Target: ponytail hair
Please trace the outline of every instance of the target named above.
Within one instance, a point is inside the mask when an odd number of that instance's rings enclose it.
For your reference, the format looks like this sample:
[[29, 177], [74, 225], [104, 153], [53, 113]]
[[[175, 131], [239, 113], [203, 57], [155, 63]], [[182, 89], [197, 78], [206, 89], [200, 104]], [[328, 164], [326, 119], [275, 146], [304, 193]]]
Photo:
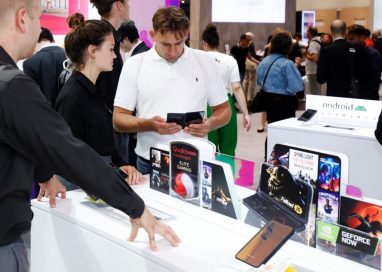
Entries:
[[213, 24], [208, 24], [202, 34], [202, 40], [209, 45], [210, 48], [214, 49], [219, 47], [219, 35], [217, 31], [217, 27]]
[[73, 28], [65, 37], [65, 50], [67, 55], [72, 62], [77, 68], [82, 65], [84, 65], [87, 59], [86, 51], [89, 45], [100, 46], [104, 41], [106, 36], [112, 33], [112, 28], [109, 24], [104, 21], [100, 20], [91, 20], [83, 21], [79, 20], [75, 21], [71, 21]]

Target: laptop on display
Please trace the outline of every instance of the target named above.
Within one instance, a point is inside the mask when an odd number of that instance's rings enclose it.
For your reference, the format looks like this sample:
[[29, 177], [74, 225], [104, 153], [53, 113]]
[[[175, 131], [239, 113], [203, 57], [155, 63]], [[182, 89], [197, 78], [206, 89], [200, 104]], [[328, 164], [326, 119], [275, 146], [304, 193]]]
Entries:
[[260, 183], [256, 193], [249, 197], [243, 199], [243, 203], [253, 212], [259, 216], [263, 221], [267, 222], [273, 220], [292, 227], [297, 232], [305, 230], [309, 217], [309, 213], [310, 205], [312, 201], [313, 189], [310, 184], [298, 178], [294, 178], [287, 168], [281, 165], [275, 166], [263, 162], [261, 172]]

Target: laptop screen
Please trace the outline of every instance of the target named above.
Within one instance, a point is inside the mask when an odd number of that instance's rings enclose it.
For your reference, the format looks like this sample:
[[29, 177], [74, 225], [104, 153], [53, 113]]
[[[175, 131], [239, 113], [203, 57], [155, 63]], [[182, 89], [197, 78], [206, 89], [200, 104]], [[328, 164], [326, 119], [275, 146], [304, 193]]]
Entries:
[[275, 166], [265, 163], [263, 163], [261, 173], [259, 189], [260, 192], [264, 193], [279, 203], [305, 222], [308, 220], [310, 203], [312, 199], [312, 187], [307, 183], [297, 178], [294, 178], [287, 168], [281, 165]]

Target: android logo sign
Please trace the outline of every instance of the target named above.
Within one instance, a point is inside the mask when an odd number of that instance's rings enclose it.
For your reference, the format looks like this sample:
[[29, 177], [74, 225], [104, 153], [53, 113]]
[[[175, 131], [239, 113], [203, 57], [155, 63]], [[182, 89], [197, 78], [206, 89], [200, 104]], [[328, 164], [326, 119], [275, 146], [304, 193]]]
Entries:
[[360, 105], [356, 107], [355, 110], [358, 111], [367, 111], [366, 107]]

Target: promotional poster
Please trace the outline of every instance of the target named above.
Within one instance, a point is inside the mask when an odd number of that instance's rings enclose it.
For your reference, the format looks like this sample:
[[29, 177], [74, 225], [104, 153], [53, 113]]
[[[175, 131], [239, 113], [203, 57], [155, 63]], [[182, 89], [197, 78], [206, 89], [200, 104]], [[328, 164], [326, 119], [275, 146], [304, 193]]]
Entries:
[[178, 197], [185, 200], [193, 199], [197, 199], [199, 196], [199, 150], [194, 146], [188, 143], [175, 141], [170, 143], [170, 156], [171, 164], [170, 178], [171, 186], [170, 195]]
[[202, 174], [201, 172], [202, 180], [202, 206], [203, 208], [212, 209], [212, 168], [208, 165], [204, 163], [202, 167]]
[[317, 211], [317, 217], [329, 223], [338, 223], [339, 205], [339, 198], [338, 194], [327, 191], [321, 190], [319, 188], [318, 192]]
[[332, 254], [334, 254], [379, 270], [381, 269], [381, 258], [379, 241], [378, 237], [368, 234], [364, 232], [349, 228], [345, 226], [329, 223], [319, 219], [317, 219], [317, 248]]
[[382, 238], [382, 206], [343, 196], [341, 199], [340, 224], [369, 234], [378, 237]]
[[170, 152], [151, 147], [150, 152], [150, 161], [151, 165], [150, 180], [150, 188], [161, 192], [169, 195], [169, 170], [170, 160], [169, 153]]
[[292, 149], [292, 147], [289, 152], [289, 170], [293, 176], [310, 184], [314, 187], [318, 169], [318, 155], [310, 152], [306, 152], [301, 150]]
[[318, 187], [332, 192], [339, 192], [340, 190], [340, 177], [341, 173], [340, 160], [337, 158], [333, 156], [320, 156], [319, 165], [319, 169], [317, 181], [318, 181]]
[[[334, 155], [328, 154], [324, 151], [314, 150], [307, 148], [291, 146], [284, 144], [275, 144], [267, 161], [274, 166], [285, 166], [290, 172], [294, 178], [305, 182], [313, 187], [313, 205], [310, 206], [308, 227], [310, 228], [307, 235], [310, 245], [314, 246], [315, 240], [315, 217], [322, 218], [331, 222], [338, 222], [338, 216], [341, 175], [341, 167], [343, 167], [339, 156], [343, 156], [343, 154]], [[333, 211], [329, 214], [329, 206], [325, 209], [325, 205], [327, 201], [331, 202], [331, 199], [327, 200], [323, 198], [325, 194], [332, 197], [337, 200], [332, 204]], [[328, 243], [324, 244], [330, 248]], [[320, 196], [318, 191], [321, 191]]]
[[231, 193], [228, 186], [224, 171], [221, 165], [220, 165], [204, 161], [202, 163], [201, 181], [202, 179], [202, 198], [201, 196], [202, 207], [206, 208], [219, 213], [230, 217], [235, 219], [237, 218], [232, 201]]

